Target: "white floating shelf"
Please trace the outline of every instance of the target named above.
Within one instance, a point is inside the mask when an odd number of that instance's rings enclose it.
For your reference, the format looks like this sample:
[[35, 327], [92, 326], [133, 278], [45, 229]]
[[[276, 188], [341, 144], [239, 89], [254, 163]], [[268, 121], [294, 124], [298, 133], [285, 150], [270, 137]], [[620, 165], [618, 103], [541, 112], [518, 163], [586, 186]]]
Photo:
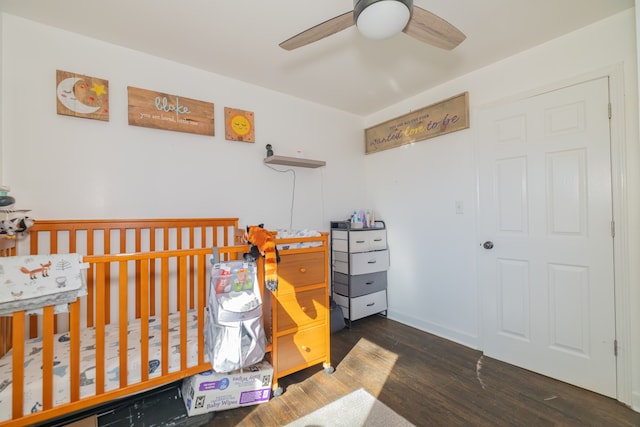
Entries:
[[316, 168], [327, 165], [325, 161], [315, 160], [302, 158], [275, 155], [264, 158], [264, 164], [272, 164], [292, 166], [296, 166], [310, 168]]

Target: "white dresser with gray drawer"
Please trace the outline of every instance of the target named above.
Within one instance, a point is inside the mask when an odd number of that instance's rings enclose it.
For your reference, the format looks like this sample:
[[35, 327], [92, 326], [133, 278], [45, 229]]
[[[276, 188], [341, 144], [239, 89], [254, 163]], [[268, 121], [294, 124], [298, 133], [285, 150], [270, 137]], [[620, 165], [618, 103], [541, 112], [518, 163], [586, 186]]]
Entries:
[[349, 326], [351, 322], [368, 316], [380, 313], [387, 315], [387, 270], [389, 266], [389, 252], [387, 244], [386, 227], [384, 221], [376, 221], [373, 228], [353, 228], [351, 223], [347, 221], [332, 221], [331, 226], [332, 289], [334, 300], [341, 308]]

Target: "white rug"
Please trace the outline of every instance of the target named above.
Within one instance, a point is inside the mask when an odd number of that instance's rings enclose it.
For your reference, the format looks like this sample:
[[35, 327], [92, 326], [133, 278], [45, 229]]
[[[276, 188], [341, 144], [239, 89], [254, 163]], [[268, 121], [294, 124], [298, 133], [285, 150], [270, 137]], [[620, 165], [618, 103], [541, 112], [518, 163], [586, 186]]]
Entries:
[[411, 423], [361, 388], [287, 425], [286, 427], [359, 427], [357, 426], [385, 427], [414, 426]]

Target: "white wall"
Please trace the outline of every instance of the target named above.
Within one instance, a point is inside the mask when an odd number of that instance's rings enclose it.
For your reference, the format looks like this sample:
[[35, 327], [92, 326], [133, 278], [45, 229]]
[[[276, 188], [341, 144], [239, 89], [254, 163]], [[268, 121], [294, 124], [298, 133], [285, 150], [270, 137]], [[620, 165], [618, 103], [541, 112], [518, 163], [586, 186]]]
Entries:
[[[387, 222], [391, 259], [389, 275], [389, 317], [476, 348], [482, 348], [476, 265], [476, 259], [483, 236], [477, 236], [476, 215], [477, 184], [474, 151], [476, 132], [475, 116], [480, 106], [558, 84], [601, 69], [623, 64], [626, 132], [623, 136], [626, 146], [628, 177], [627, 187], [631, 230], [628, 257], [631, 261], [630, 276], [632, 303], [631, 325], [636, 355], [633, 359], [633, 384], [635, 407], [640, 409], [640, 359], [638, 350], [640, 341], [640, 273], [634, 261], [640, 258], [639, 222], [636, 218], [640, 203], [638, 132], [637, 81], [634, 10], [632, 9], [581, 30], [517, 55], [421, 94], [366, 118], [365, 128], [469, 90], [471, 125], [469, 129], [366, 156], [366, 174], [368, 182], [368, 204], [374, 207]], [[464, 202], [464, 215], [456, 214], [455, 201]]]
[[[633, 287], [631, 295], [632, 305], [635, 309], [632, 314], [632, 332], [634, 339], [632, 351], [635, 360], [640, 359], [640, 308], [640, 287]], [[633, 386], [633, 408], [640, 412], [640, 368], [637, 363], [634, 365]], [[636, 0], [635, 5], [635, 29], [636, 31], [634, 39], [636, 43], [637, 64], [637, 70], [640, 70], [640, 0]], [[640, 249], [637, 249], [640, 244], [638, 236], [640, 231], [636, 231], [636, 238], [635, 243], [637, 251], [633, 252], [636, 257]], [[640, 85], [640, 73], [636, 73], [636, 90]], [[635, 279], [640, 274], [636, 272]], [[638, 212], [638, 209], [632, 212]], [[629, 76], [630, 80], [633, 77]], [[638, 102], [638, 97], [635, 101]], [[636, 118], [638, 116], [636, 111]]]
[[[2, 73], [3, 106], [4, 182], [10, 186], [20, 208], [31, 208], [33, 218], [94, 218], [171, 217], [239, 217], [242, 226], [262, 222], [269, 228], [291, 227], [327, 230], [330, 219], [344, 217], [364, 200], [365, 176], [351, 172], [363, 169], [362, 142], [362, 118], [227, 78], [5, 14], [3, 18]], [[215, 103], [215, 137], [129, 126], [127, 118], [127, 85]], [[108, 79], [110, 95], [110, 122], [56, 115], [55, 78], [57, 69]], [[272, 143], [276, 154], [293, 155], [300, 148], [306, 157], [327, 161], [327, 167], [317, 169], [295, 168], [295, 204], [291, 221], [293, 173], [278, 173], [263, 165], [266, 143]], [[224, 140], [224, 106], [249, 110], [255, 113], [256, 144]]]

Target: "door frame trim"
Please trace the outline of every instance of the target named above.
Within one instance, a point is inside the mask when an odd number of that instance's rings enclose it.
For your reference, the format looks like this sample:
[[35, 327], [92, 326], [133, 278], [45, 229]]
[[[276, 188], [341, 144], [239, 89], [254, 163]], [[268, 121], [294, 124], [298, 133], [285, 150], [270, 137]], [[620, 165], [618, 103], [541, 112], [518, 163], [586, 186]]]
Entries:
[[628, 213], [629, 209], [629, 201], [627, 195], [628, 170], [626, 160], [625, 117], [623, 67], [622, 63], [608, 69], [611, 110], [612, 110], [610, 123], [611, 139], [612, 183], [613, 213], [615, 225], [614, 252], [614, 278], [616, 334], [618, 349], [616, 361], [617, 367], [617, 382], [618, 400], [628, 405], [632, 405], [632, 359], [631, 354], [632, 346], [631, 323], [631, 299], [629, 253], [629, 241], [630, 229]]
[[[617, 400], [630, 406], [632, 405], [633, 370], [631, 353], [632, 349], [631, 322], [631, 300], [629, 252], [630, 252], [629, 241], [630, 228], [628, 212], [629, 206], [627, 183], [628, 177], [625, 130], [624, 63], [619, 63], [579, 75], [493, 102], [481, 105], [477, 110], [481, 110], [510, 103], [600, 78], [608, 78], [611, 109], [610, 129], [612, 196], [612, 208], [615, 225], [615, 236], [613, 240], [614, 262], [614, 276], [615, 322], [617, 346], [616, 369]], [[482, 300], [478, 299], [479, 318], [482, 319]], [[476, 179], [479, 184], [479, 166], [476, 162]], [[480, 210], [476, 209], [477, 215], [480, 216]], [[479, 203], [479, 192], [476, 199]], [[475, 223], [479, 224], [479, 216]]]

